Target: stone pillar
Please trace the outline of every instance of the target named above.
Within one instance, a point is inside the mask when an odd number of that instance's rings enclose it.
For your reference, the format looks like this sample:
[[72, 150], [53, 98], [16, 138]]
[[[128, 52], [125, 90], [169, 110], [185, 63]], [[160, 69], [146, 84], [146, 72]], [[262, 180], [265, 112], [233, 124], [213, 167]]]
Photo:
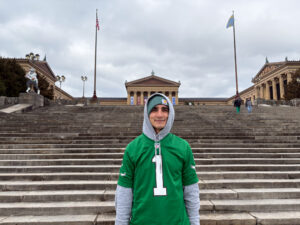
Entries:
[[137, 105], [137, 93], [138, 92], [134, 91], [134, 105]]
[[255, 88], [255, 93], [256, 99], [259, 98], [259, 89], [257, 85]]
[[279, 76], [280, 91], [280, 98], [283, 99], [284, 99], [284, 81], [282, 75]]
[[276, 84], [275, 77], [272, 81], [273, 96], [273, 100], [278, 100], [277, 97], [277, 93]]
[[179, 103], [178, 96], [178, 91], [175, 92], [176, 101], [176, 105], [180, 104]]
[[140, 95], [141, 99], [141, 104], [143, 107], [144, 103], [144, 93], [145, 92], [141, 91], [141, 97]]
[[270, 84], [268, 80], [266, 83], [266, 88], [265, 95], [266, 93], [265, 98], [266, 100], [270, 100]]
[[130, 91], [128, 91], [127, 94], [127, 105], [130, 105], [130, 97], [131, 99]]
[[292, 73], [288, 72], [287, 75], [287, 83], [291, 82], [292, 80]]
[[261, 83], [260, 88], [260, 98], [263, 99], [264, 98], [263, 93], [263, 85]]

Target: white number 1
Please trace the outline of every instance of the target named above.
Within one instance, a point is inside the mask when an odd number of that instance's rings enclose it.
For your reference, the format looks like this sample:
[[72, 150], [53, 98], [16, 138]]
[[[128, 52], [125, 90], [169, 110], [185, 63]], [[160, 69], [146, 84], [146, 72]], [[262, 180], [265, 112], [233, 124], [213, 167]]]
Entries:
[[167, 189], [163, 187], [163, 174], [162, 163], [162, 159], [161, 155], [155, 155], [152, 160], [156, 165], [156, 187], [154, 189], [154, 196], [165, 196], [167, 195], [166, 190]]

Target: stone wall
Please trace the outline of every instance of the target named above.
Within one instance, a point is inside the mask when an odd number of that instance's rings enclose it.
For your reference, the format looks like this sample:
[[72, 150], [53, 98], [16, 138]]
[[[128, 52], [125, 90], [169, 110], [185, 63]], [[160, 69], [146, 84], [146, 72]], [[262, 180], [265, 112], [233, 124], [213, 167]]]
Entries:
[[12, 105], [20, 103], [19, 102], [19, 101], [18, 97], [12, 97], [0, 96], [0, 107], [8, 105]]

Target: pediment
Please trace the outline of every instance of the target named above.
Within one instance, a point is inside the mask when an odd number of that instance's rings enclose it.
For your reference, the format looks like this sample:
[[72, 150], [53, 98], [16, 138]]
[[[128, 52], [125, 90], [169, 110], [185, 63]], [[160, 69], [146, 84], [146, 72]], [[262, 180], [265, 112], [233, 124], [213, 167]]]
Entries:
[[264, 76], [265, 74], [270, 72], [278, 68], [280, 66], [278, 65], [267, 65], [269, 66], [264, 66], [262, 70], [261, 71], [258, 76]]
[[153, 75], [140, 79], [129, 82], [126, 83], [126, 86], [174, 86], [179, 87], [180, 85], [180, 83], [169, 80]]
[[255, 82], [261, 79], [268, 74], [272, 73], [272, 71], [274, 71], [283, 65], [285, 63], [280, 63], [281, 62], [277, 63], [267, 63], [264, 65], [253, 79], [252, 82]]

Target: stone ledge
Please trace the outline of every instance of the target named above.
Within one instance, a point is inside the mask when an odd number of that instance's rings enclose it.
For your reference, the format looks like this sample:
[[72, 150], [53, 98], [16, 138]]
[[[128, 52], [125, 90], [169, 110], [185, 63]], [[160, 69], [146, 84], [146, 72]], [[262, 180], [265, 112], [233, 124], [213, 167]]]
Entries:
[[33, 109], [44, 106], [44, 97], [41, 95], [34, 93], [20, 93], [19, 98], [19, 103], [22, 104], [31, 104], [33, 107]]

